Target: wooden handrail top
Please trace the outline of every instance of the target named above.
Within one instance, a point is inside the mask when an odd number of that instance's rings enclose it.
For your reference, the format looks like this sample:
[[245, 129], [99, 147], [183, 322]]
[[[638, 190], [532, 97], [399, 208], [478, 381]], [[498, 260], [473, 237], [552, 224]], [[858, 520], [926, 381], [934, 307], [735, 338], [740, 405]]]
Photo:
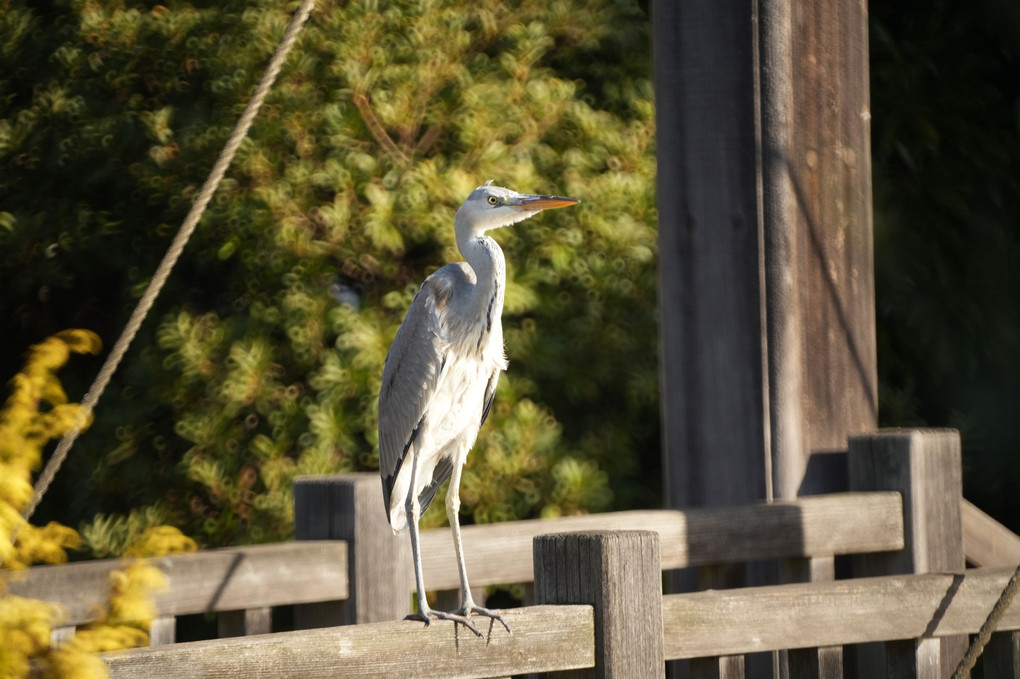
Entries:
[[361, 679], [422, 676], [439, 677], [492, 677], [592, 667], [594, 663], [594, 633], [593, 610], [591, 606], [576, 605], [568, 606], [540, 606], [510, 610], [504, 614], [514, 633], [510, 636], [498, 623], [490, 629], [482, 620], [483, 639], [448, 621], [436, 621], [427, 627], [416, 621], [397, 621], [185, 643], [106, 654], [111, 679], [138, 679], [167, 675], [193, 677], [246, 677], [250, 679], [309, 679], [356, 676]]
[[[972, 634], [978, 631], [1015, 569], [969, 569], [964, 575], [942, 574], [904, 575], [669, 595], [663, 598], [663, 615], [666, 659], [676, 659], [732, 655], [781, 649], [810, 648], [879, 641]], [[1014, 603], [998, 626], [999, 631], [1020, 629], [1020, 604]]]
[[[167, 575], [168, 587], [156, 595], [157, 616], [178, 615], [344, 599], [348, 597], [347, 560], [347, 543], [340, 541], [316, 541], [272, 544], [201, 551], [196, 553], [163, 557], [150, 560]], [[110, 559], [56, 566], [40, 566], [8, 574], [8, 592], [19, 596], [42, 599], [62, 605], [66, 612], [65, 625], [77, 625], [93, 621], [109, 596], [109, 571], [125, 566], [124, 560]]]
[[967, 561], [979, 567], [994, 567], [1020, 564], [1020, 537], [1006, 527], [965, 499], [961, 500], [961, 513], [965, 554]]
[[[808, 496], [796, 500], [732, 507], [681, 510], [644, 510], [467, 526], [462, 529], [470, 582], [475, 586], [534, 581], [531, 544], [536, 535], [591, 530], [652, 529], [660, 534], [663, 570], [763, 559], [825, 556], [898, 550], [904, 546], [902, 499], [895, 491]], [[428, 587], [438, 589], [457, 589], [460, 583], [449, 528], [439, 528], [422, 531], [422, 559]]]

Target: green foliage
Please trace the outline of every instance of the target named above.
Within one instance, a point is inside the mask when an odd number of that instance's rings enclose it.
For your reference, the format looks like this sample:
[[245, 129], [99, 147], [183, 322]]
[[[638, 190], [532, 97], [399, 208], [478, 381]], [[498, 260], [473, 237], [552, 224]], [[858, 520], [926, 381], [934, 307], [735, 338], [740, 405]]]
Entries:
[[[634, 0], [480, 2], [405, 1], [320, 4], [202, 223], [108, 397], [100, 405], [92, 432], [76, 446], [70, 474], [90, 481], [65, 488], [81, 518], [106, 514], [83, 530], [91, 543], [117, 546], [152, 522], [172, 521], [206, 544], [280, 539], [291, 533], [290, 481], [297, 474], [374, 468], [378, 384], [385, 353], [419, 282], [442, 264], [458, 258], [452, 232], [452, 213], [471, 190], [488, 179], [524, 191], [571, 195], [583, 201], [576, 209], [548, 213], [495, 235], [505, 249], [509, 267], [505, 322], [510, 368], [465, 474], [465, 513], [479, 522], [653, 502], [657, 494], [657, 418], [653, 112], [646, 16]], [[15, 320], [2, 357], [40, 334], [84, 318], [105, 336], [115, 336], [200, 185], [282, 32], [294, 5], [262, 1], [213, 3], [59, 0], [45, 7], [3, 0], [0, 36], [6, 64], [0, 87], [0, 285], [7, 290], [0, 312]]]
[[[73, 639], [56, 647], [50, 646], [51, 631], [64, 620], [60, 607], [49, 602], [10, 595], [6, 589], [7, 574], [37, 562], [62, 563], [67, 560], [67, 549], [77, 549], [82, 541], [75, 530], [52, 521], [42, 528], [31, 524], [21, 515], [32, 494], [31, 473], [40, 466], [43, 445], [67, 432], [81, 417], [81, 405], [69, 403], [55, 372], [75, 353], [96, 353], [100, 347], [99, 337], [85, 330], [68, 330], [31, 347], [24, 368], [11, 381], [11, 394], [0, 411], [0, 563], [0, 679], [19, 679], [37, 675], [49, 679], [101, 679], [107, 676], [106, 666], [94, 653], [147, 645], [149, 627], [156, 611], [151, 592], [166, 585], [161, 571], [141, 559], [110, 572], [111, 596], [95, 622], [78, 629]], [[195, 543], [172, 526], [152, 526], [140, 534], [118, 554], [143, 557], [197, 549]]]

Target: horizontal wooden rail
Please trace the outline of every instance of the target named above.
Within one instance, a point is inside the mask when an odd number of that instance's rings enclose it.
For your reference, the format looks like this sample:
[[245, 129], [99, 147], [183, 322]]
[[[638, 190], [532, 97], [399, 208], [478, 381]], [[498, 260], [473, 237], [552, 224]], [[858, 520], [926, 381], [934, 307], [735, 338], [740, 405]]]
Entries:
[[[316, 541], [209, 550], [191, 554], [164, 557], [150, 560], [167, 575], [168, 588], [156, 594], [157, 616], [168, 616], [207, 612], [215, 612], [342, 599], [348, 597], [347, 560], [347, 545], [341, 542]], [[18, 596], [43, 599], [60, 604], [66, 609], [65, 625], [77, 625], [93, 621], [109, 596], [109, 572], [124, 565], [121, 560], [100, 560], [59, 566], [42, 566], [11, 573], [7, 590]]]
[[[964, 575], [940, 574], [906, 575], [671, 595], [664, 596], [663, 612], [666, 659], [724, 656], [783, 649], [810, 648], [880, 641], [972, 634], [978, 631], [1015, 569], [971, 569]], [[1020, 629], [1020, 602], [1013, 604], [997, 628], [1001, 631]]]
[[1020, 537], [1006, 527], [965, 499], [961, 501], [964, 547], [967, 562], [979, 567], [1001, 567], [1020, 564]]
[[[662, 569], [741, 562], [762, 559], [824, 556], [897, 550], [904, 546], [902, 498], [897, 492], [845, 493], [800, 498], [796, 500], [735, 507], [683, 510], [645, 510], [468, 526], [462, 529], [470, 582], [475, 586], [534, 581], [531, 543], [537, 535], [594, 530], [650, 530], [660, 533]], [[459, 588], [458, 571], [449, 528], [422, 531], [422, 558], [428, 587], [442, 590]]]
[[574, 605], [570, 606], [540, 606], [510, 610], [504, 614], [514, 633], [510, 635], [499, 625], [482, 627], [489, 632], [483, 640], [448, 621], [433, 622], [428, 628], [415, 621], [398, 621], [187, 643], [106, 654], [111, 679], [147, 679], [154, 676], [267, 679], [313, 679], [331, 677], [387, 678], [440, 677], [460, 678], [505, 676], [514, 674], [594, 667], [594, 635], [593, 610], [591, 606]]

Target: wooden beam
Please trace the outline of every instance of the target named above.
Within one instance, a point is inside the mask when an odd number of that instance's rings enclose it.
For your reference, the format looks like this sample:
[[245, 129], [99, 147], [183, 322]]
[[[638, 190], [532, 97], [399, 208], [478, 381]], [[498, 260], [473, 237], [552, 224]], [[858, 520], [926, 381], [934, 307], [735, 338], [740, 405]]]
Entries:
[[[167, 578], [168, 588], [155, 594], [158, 617], [208, 612], [217, 612], [346, 598], [348, 593], [347, 568], [347, 544], [323, 541], [312, 543], [289, 543], [211, 550], [152, 559], [152, 564], [161, 569]], [[61, 604], [67, 615], [65, 625], [83, 624], [95, 620], [97, 609], [105, 605], [110, 592], [109, 573], [125, 564], [119, 560], [100, 560], [59, 566], [39, 566], [12, 574], [8, 583], [8, 592], [19, 596], [42, 599]]]
[[[630, 530], [636, 526], [659, 533], [663, 569], [742, 562], [756, 559], [827, 556], [902, 549], [903, 545], [902, 504], [898, 493], [845, 493], [826, 496], [811, 496], [792, 501], [736, 507], [693, 509], [685, 511], [658, 510], [622, 512], [462, 527], [469, 577], [474, 586], [534, 581], [531, 543], [537, 535], [595, 530]], [[450, 530], [442, 528], [422, 532], [423, 567], [428, 588], [453, 589], [460, 586]]]
[[449, 621], [437, 621], [426, 627], [415, 621], [398, 621], [178, 644], [173, 646], [104, 654], [112, 679], [142, 679], [169, 675], [194, 678], [311, 679], [355, 676], [361, 679], [490, 677], [590, 667], [594, 664], [593, 612], [591, 606], [540, 606], [510, 610], [504, 613], [514, 633], [509, 636], [501, 626], [482, 626], [488, 635], [482, 640]]
[[[663, 598], [663, 614], [666, 659], [674, 659], [732, 655], [783, 649], [810, 648], [902, 639], [933, 638], [977, 633], [1015, 569], [972, 569], [963, 574], [907, 575], [668, 595]], [[1020, 604], [1014, 603], [998, 626], [1001, 631], [1020, 630]]]
[[962, 499], [961, 509], [962, 515], [964, 550], [967, 562], [979, 567], [990, 567], [1014, 565], [1020, 563], [1020, 537], [1006, 527], [965, 499]]

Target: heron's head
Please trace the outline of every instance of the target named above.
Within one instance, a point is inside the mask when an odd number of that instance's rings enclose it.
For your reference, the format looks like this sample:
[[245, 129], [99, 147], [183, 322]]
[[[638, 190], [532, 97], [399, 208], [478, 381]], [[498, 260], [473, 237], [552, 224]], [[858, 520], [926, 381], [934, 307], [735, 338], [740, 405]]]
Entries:
[[492, 185], [491, 179], [486, 184], [475, 189], [460, 207], [456, 215], [455, 222], [458, 239], [476, 237], [489, 230], [511, 225], [533, 216], [542, 210], [565, 207], [579, 203], [577, 199], [553, 196], [522, 194], [506, 188]]

